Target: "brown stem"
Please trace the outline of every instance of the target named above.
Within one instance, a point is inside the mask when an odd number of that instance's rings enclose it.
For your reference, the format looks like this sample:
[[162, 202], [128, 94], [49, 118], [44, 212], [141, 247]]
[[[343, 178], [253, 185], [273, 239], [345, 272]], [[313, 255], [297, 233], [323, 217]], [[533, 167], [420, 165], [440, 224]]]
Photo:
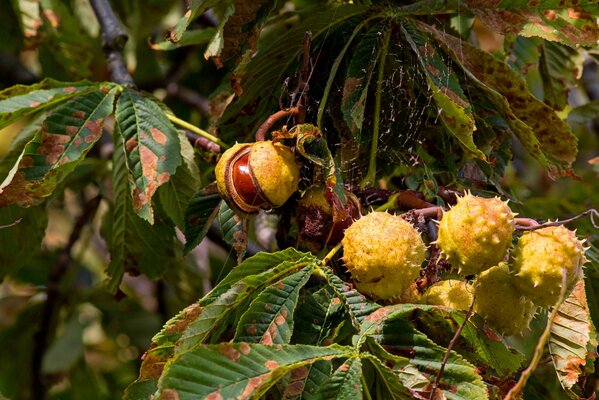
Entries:
[[421, 199], [417, 196], [417, 192], [410, 190], [406, 190], [398, 193], [397, 203], [400, 207], [410, 209], [424, 209], [432, 207], [436, 207], [433, 204]]
[[472, 314], [476, 298], [475, 293], [473, 295], [472, 301], [464, 319], [456, 331], [448, 346], [444, 356], [438, 373], [437, 374], [432, 386], [429, 398], [429, 400], [433, 400], [435, 397], [435, 392], [438, 386], [448, 360], [452, 349], [455, 345], [463, 329], [468, 322], [469, 319]]
[[297, 115], [298, 113], [298, 109], [294, 107], [286, 110], [281, 110], [275, 113], [268, 117], [266, 121], [264, 121], [258, 129], [255, 136], [255, 139], [257, 142], [266, 140], [267, 133], [272, 127], [276, 122], [283, 118], [290, 116]]
[[185, 130], [186, 136], [193, 146], [213, 153], [221, 153], [221, 147], [217, 144], [213, 142], [206, 138], [187, 130]]
[[32, 352], [32, 375], [31, 388], [32, 398], [41, 400], [45, 398], [47, 390], [42, 371], [42, 365], [44, 356], [47, 349], [56, 324], [54, 320], [58, 314], [63, 300], [60, 285], [62, 279], [68, 271], [72, 261], [71, 254], [73, 247], [79, 238], [84, 227], [87, 223], [94, 215], [100, 203], [101, 196], [96, 196], [86, 203], [82, 212], [76, 221], [67, 243], [58, 256], [54, 265], [49, 275], [46, 291], [46, 298], [39, 322], [39, 328], [35, 335], [34, 345]]
[[515, 218], [514, 221], [516, 226], [518, 230], [525, 230], [529, 228], [534, 228], [539, 226], [539, 222], [534, 219], [530, 218]]
[[5, 225], [0, 225], [0, 229], [3, 229], [12, 227], [19, 224], [22, 220], [21, 218], [20, 218], [15, 221], [9, 224]]
[[540, 224], [536, 221], [529, 218], [515, 218], [516, 225], [516, 229], [522, 231], [530, 231], [540, 229], [547, 227], [564, 225], [564, 224], [572, 222], [585, 216], [589, 215], [591, 223], [595, 228], [599, 228], [599, 225], [595, 222], [595, 218], [599, 216], [599, 212], [595, 209], [589, 209], [573, 217], [567, 219], [561, 220], [557, 220], [553, 222], [548, 222]]
[[134, 80], [128, 71], [125, 64], [122, 53], [128, 38], [127, 32], [123, 26], [118, 20], [108, 0], [90, 0], [90, 2], [101, 28], [102, 36], [102, 45], [111, 75], [112, 81], [124, 85], [131, 86], [135, 86]]

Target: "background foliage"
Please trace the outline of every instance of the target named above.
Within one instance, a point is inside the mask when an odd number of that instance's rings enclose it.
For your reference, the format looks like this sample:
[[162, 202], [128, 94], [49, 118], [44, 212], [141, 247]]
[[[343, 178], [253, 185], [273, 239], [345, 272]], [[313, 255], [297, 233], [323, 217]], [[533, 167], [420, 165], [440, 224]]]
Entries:
[[[390, 193], [411, 189], [433, 204], [445, 205], [454, 190], [470, 189], [479, 194], [501, 193], [521, 215], [544, 220], [571, 216], [599, 205], [599, 150], [598, 1], [310, 1], [190, 0], [188, 9], [180, 2], [126, 0], [110, 2], [129, 37], [122, 56], [136, 86], [110, 74], [107, 58], [115, 49], [108, 46], [88, 0], [14, 0], [0, 2], [0, 85], [0, 226], [0, 306], [0, 397], [17, 398], [147, 398], [156, 391], [161, 398], [195, 398], [199, 395], [286, 398], [356, 398], [367, 391], [379, 399], [427, 396], [448, 344], [466, 312], [415, 304], [389, 306], [368, 301], [316, 256], [295, 249], [294, 197], [282, 210], [279, 226], [271, 214], [258, 216], [244, 237], [244, 225], [210, 188], [218, 146], [197, 140], [179, 121], [185, 120], [219, 137], [222, 145], [250, 140], [261, 123], [282, 107], [295, 106], [297, 82], [309, 83], [306, 121], [319, 126], [327, 139], [312, 143], [306, 135], [303, 154], [309, 161], [336, 162], [327, 172], [354, 190], [366, 207], [382, 205]], [[599, 235], [587, 219], [572, 224], [591, 245], [584, 286], [577, 289], [578, 300], [585, 294], [589, 304], [570, 298], [553, 330], [548, 355], [526, 387], [525, 399], [588, 398], [597, 388], [595, 324], [599, 321]], [[450, 355], [439, 385], [447, 398], [501, 398], [527, 363], [547, 318], [540, 312], [525, 337], [500, 338], [475, 314]], [[302, 75], [305, 31], [312, 32], [310, 77]], [[563, 360], [565, 353], [586, 364], [578, 370]], [[301, 188], [306, 189], [314, 178], [305, 166]], [[573, 338], [568, 329], [585, 334]]]

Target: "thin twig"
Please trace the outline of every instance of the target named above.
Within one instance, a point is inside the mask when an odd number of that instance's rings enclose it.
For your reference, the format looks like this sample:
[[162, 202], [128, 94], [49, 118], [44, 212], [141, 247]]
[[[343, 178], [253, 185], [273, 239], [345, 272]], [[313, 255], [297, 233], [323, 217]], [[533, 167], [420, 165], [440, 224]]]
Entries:
[[127, 32], [116, 16], [108, 0], [89, 0], [100, 25], [102, 36], [102, 44], [105, 55], [111, 76], [112, 81], [124, 85], [131, 86], [135, 86], [134, 80], [128, 71], [125, 64], [122, 53], [128, 38]]
[[4, 229], [7, 228], [12, 227], [19, 224], [22, 220], [21, 218], [20, 218], [15, 221], [7, 225], [0, 225], [0, 229]]
[[428, 400], [433, 400], [434, 398], [435, 392], [439, 384], [446, 365], [452, 350], [460, 336], [463, 329], [468, 322], [471, 315], [472, 315], [475, 302], [476, 298], [476, 294], [473, 294], [472, 302], [471, 303], [463, 322], [460, 325], [456, 331], [448, 346], [444, 356], [438, 373], [437, 374], [432, 386], [430, 395]]
[[76, 221], [67, 243], [58, 256], [56, 261], [49, 275], [46, 290], [46, 298], [39, 322], [39, 328], [35, 335], [34, 345], [32, 352], [32, 398], [41, 400], [46, 397], [46, 383], [43, 376], [42, 369], [43, 358], [48, 347], [52, 332], [55, 327], [55, 318], [58, 314], [62, 301], [62, 295], [60, 291], [60, 284], [65, 274], [67, 273], [72, 261], [71, 252], [74, 246], [79, 238], [84, 227], [93, 216], [98, 208], [101, 200], [101, 196], [96, 196], [86, 203], [82, 212]]
[[517, 398], [520, 392], [522, 391], [528, 380], [538, 365], [544, 352], [544, 349], [550, 334], [553, 322], [558, 312], [559, 308], [564, 301], [567, 287], [567, 272], [565, 268], [562, 271], [562, 279], [560, 293], [558, 301], [553, 308], [544, 331], [538, 341], [530, 364], [522, 373], [517, 383], [509, 391], [503, 400], [511, 400]]
[[520, 223], [523, 219], [517, 218], [516, 220], [517, 230], [524, 231], [529, 231], [541, 229], [546, 227], [557, 226], [563, 225], [574, 221], [583, 217], [589, 215], [591, 223], [594, 227], [599, 229], [599, 225], [594, 221], [597, 216], [599, 219], [599, 212], [595, 209], [589, 209], [573, 217], [562, 220], [550, 221], [545, 223], [533, 225], [528, 225]]

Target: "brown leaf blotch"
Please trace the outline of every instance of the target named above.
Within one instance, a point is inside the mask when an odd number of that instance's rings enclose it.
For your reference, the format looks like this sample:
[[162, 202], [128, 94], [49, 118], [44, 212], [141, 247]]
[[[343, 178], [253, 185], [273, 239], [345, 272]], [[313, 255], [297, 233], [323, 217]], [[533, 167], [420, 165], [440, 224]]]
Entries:
[[219, 349], [219, 353], [223, 355], [229, 359], [235, 362], [238, 362], [240, 357], [240, 352], [232, 345], [228, 343], [226, 343], [221, 345]]
[[273, 360], [267, 360], [265, 363], [265, 367], [271, 371], [279, 366], [278, 362], [277, 362]]
[[79, 130], [80, 129], [76, 126], [68, 125], [65, 130], [68, 135], [72, 136], [76, 134]]
[[251, 352], [251, 348], [249, 344], [245, 342], [241, 342], [239, 346], [239, 351], [245, 356], [246, 356]]
[[165, 145], [167, 141], [167, 137], [163, 132], [156, 128], [153, 127], [149, 129], [152, 136], [152, 137], [156, 142], [162, 145]]
[[132, 137], [133, 138], [128, 139], [125, 144], [126, 151], [129, 152], [133, 151], [137, 146], [138, 143], [136, 138]]
[[64, 93], [71, 93], [77, 90], [76, 87], [71, 86], [69, 87], [65, 87], [63, 90]]

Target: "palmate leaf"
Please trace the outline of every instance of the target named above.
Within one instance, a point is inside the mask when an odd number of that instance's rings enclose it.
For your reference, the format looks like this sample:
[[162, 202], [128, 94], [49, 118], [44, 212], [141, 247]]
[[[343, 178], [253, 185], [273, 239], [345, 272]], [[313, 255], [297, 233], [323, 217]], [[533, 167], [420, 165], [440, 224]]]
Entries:
[[186, 140], [184, 132], [179, 132], [179, 139], [181, 146], [181, 151], [182, 163], [177, 168], [175, 173], [167, 183], [161, 186], [158, 190], [159, 200], [166, 213], [176, 226], [183, 230], [185, 221], [185, 214], [190, 200], [200, 188], [201, 180], [199, 169], [194, 157], [195, 152], [190, 142]]
[[206, 194], [202, 191], [198, 191], [189, 201], [185, 214], [185, 231], [186, 241], [183, 252], [188, 253], [200, 243], [208, 232], [210, 225], [219, 212], [220, 206], [223, 201], [218, 193], [210, 194]]
[[177, 398], [181, 400], [204, 398], [235, 398], [240, 400], [260, 397], [278, 380], [288, 372], [299, 367], [321, 360], [335, 358], [344, 358], [350, 356], [354, 350], [350, 347], [335, 346], [323, 347], [300, 345], [287, 345], [273, 346], [243, 343], [225, 343], [217, 345], [200, 345], [190, 351], [175, 357], [167, 366], [159, 382], [157, 399], [166, 399]]
[[178, 242], [176, 238], [174, 227], [168, 224], [161, 218], [152, 227], [147, 221], [140, 218], [133, 210], [130, 192], [130, 175], [127, 164], [127, 154], [124, 139], [118, 125], [116, 125], [113, 135], [114, 141], [113, 164], [113, 177], [112, 181], [114, 197], [112, 207], [105, 228], [110, 232], [107, 236], [110, 247], [111, 261], [107, 269], [108, 277], [107, 288], [112, 294], [116, 291], [123, 275], [129, 269], [143, 272], [151, 278], [157, 278], [168, 267], [174, 256], [174, 250]]
[[[577, 152], [577, 140], [566, 123], [548, 106], [536, 98], [527, 90], [526, 85], [520, 76], [505, 63], [496, 59], [492, 55], [454, 37], [434, 29], [424, 24], [418, 24], [419, 27], [428, 31], [446, 46], [454, 60], [461, 65], [465, 73], [479, 81], [479, 87], [485, 86], [490, 100], [495, 102], [496, 106], [504, 112], [506, 119], [526, 149], [543, 164], [549, 168], [549, 172], [554, 175], [571, 173], [571, 164], [575, 160]], [[504, 109], [506, 99], [510, 111]], [[499, 93], [501, 97], [497, 97], [495, 93]]]
[[48, 114], [42, 125], [41, 129], [25, 147], [19, 161], [1, 186], [0, 205], [18, 204], [24, 206], [38, 204], [45, 198], [51, 195], [56, 187], [67, 175], [71, 173], [101, 136], [104, 119], [113, 112], [115, 95], [118, 89], [115, 85], [106, 85], [97, 90], [79, 96], [58, 107]]
[[326, 400], [335, 399], [342, 400], [363, 399], [363, 389], [361, 380], [362, 368], [362, 363], [359, 357], [347, 359], [321, 386], [312, 398], [316, 400]]
[[167, 182], [181, 163], [179, 135], [176, 130], [167, 118], [161, 106], [144, 94], [129, 88], [125, 88], [118, 100], [116, 110], [116, 121], [123, 136], [127, 159], [127, 166], [131, 175], [130, 188], [133, 200], [133, 208], [138, 215], [153, 224], [154, 220], [154, 215], [151, 203], [152, 198], [158, 187]]
[[78, 82], [60, 82], [47, 78], [39, 83], [32, 85], [16, 85], [0, 92], [0, 128], [4, 127], [20, 118], [49, 107], [55, 106], [71, 98], [90, 91], [98, 89], [106, 85], [84, 81]]
[[[277, 99], [277, 96], [266, 96], [269, 101], [265, 101], [264, 87], [279, 87], [285, 78], [285, 74], [301, 53], [305, 31], [311, 31], [314, 42], [320, 39], [331, 30], [366, 11], [366, 7], [354, 5], [342, 5], [328, 6], [318, 5], [317, 9], [308, 10], [298, 15], [299, 22], [267, 45], [258, 48], [259, 52], [247, 62], [242, 64], [235, 72], [236, 80], [240, 83], [243, 93], [228, 106], [221, 119], [221, 130], [225, 137], [239, 131], [239, 125], [243, 125], [244, 129], [249, 125], [261, 120], [264, 115], [270, 112]], [[240, 117], [244, 109], [255, 103], [257, 104], [257, 108], [252, 110], [250, 118], [251, 122]]]
[[305, 285], [312, 273], [313, 265], [308, 267], [269, 286], [252, 301], [249, 308], [242, 316], [237, 325], [234, 341], [239, 342], [270, 344], [289, 344], [293, 332], [294, 316], [300, 289]]
[[419, 31], [407, 20], [403, 20], [401, 25], [404, 37], [416, 55], [421, 65], [431, 89], [433, 97], [440, 112], [440, 117], [446, 128], [460, 143], [465, 150], [475, 157], [486, 160], [485, 154], [476, 147], [473, 138], [475, 127], [474, 118], [471, 105], [463, 92], [455, 73], [449, 69], [442, 57], [440, 52], [429, 38]]
[[[364, 319], [358, 343], [367, 343], [366, 338], [371, 337], [382, 345], [386, 351], [409, 359], [410, 363], [418, 368], [423, 375], [428, 376], [432, 382], [441, 366], [446, 349], [436, 344], [426, 336], [414, 328], [411, 322], [404, 319], [402, 305], [381, 308]], [[456, 399], [488, 399], [487, 390], [475, 366], [471, 364], [454, 351], [452, 349], [439, 384], [446, 396]]]
[[285, 261], [275, 267], [258, 274], [248, 276], [233, 285], [221, 295], [207, 305], [199, 317], [190, 324], [183, 333], [177, 344], [176, 353], [187, 351], [199, 343], [207, 343], [218, 340], [218, 334], [224, 331], [228, 325], [238, 322], [233, 320], [235, 313], [243, 309], [267, 287], [280, 281], [300, 269], [313, 263], [309, 261], [297, 262]]
[[556, 317], [551, 328], [548, 345], [555, 369], [561, 384], [565, 390], [570, 391], [578, 381], [581, 375], [585, 375], [592, 371], [596, 355], [597, 343], [597, 332], [590, 317], [589, 308], [586, 296], [584, 279], [580, 279], [571, 293], [560, 306]]

